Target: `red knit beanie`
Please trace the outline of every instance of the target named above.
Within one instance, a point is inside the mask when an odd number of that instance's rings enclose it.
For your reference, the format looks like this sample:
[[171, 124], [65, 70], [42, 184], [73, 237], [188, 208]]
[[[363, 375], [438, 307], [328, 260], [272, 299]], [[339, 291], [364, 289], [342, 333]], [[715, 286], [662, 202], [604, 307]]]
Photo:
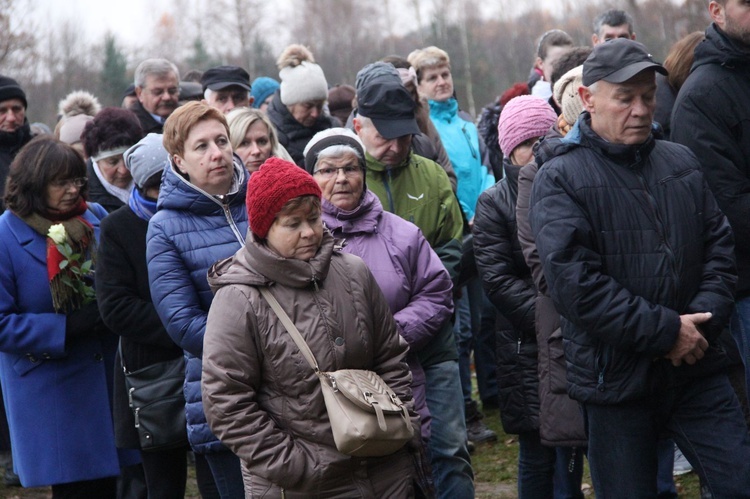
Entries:
[[258, 171], [252, 173], [248, 182], [246, 200], [249, 222], [252, 232], [261, 239], [265, 239], [269, 230], [281, 208], [291, 199], [302, 196], [309, 195], [321, 197], [321, 190], [312, 176], [303, 169], [292, 163], [277, 157], [271, 157], [263, 163]]

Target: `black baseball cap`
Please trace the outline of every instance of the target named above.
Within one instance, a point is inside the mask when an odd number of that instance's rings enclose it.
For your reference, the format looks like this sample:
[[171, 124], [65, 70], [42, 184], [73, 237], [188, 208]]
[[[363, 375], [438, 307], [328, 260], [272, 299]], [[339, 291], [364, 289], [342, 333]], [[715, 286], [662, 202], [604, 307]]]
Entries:
[[210, 69], [203, 73], [201, 80], [201, 84], [204, 92], [207, 88], [213, 90], [220, 90], [230, 86], [238, 86], [243, 88], [248, 91], [251, 91], [250, 77], [247, 71], [240, 67], [236, 66], [219, 66]]
[[366, 66], [357, 73], [356, 86], [358, 114], [371, 119], [375, 127], [382, 137], [388, 140], [420, 133], [415, 117], [415, 103], [411, 95], [403, 85], [398, 72], [392, 64], [380, 62], [376, 62]]
[[668, 74], [667, 70], [660, 64], [654, 61], [644, 45], [631, 39], [619, 38], [602, 43], [596, 46], [583, 64], [583, 86], [589, 86], [598, 81], [602, 80], [612, 83], [623, 83], [642, 71], [652, 68], [656, 71], [664, 75]]

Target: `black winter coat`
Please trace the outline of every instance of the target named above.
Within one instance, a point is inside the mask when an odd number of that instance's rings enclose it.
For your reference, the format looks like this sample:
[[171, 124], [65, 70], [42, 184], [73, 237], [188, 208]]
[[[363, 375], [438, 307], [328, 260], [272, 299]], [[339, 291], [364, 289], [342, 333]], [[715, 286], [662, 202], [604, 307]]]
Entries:
[[507, 320], [498, 321], [502, 326], [496, 330], [497, 374], [499, 387], [501, 420], [506, 433], [519, 433], [539, 429], [539, 408], [537, 362], [537, 347], [534, 321], [536, 292], [517, 237], [516, 218], [517, 179], [520, 167], [514, 165], [506, 158], [503, 163], [505, 177], [480, 195], [477, 203], [473, 229], [476, 264], [488, 297], [496, 308]]
[[[523, 251], [525, 260], [530, 269], [537, 292], [535, 316], [536, 335], [538, 348], [540, 413], [539, 418], [539, 433], [542, 444], [548, 446], [585, 447], [587, 443], [582, 414], [578, 403], [568, 396], [566, 369], [559, 315], [549, 295], [528, 217], [529, 203], [533, 182], [539, 168], [535, 161], [521, 168], [518, 175], [518, 194], [516, 204], [516, 215], [518, 239]], [[542, 140], [537, 147], [536, 157], [539, 157], [538, 149], [544, 147], [550, 139], [562, 137], [556, 124]]]
[[[717, 346], [717, 338], [731, 314], [736, 277], [731, 229], [708, 187], [694, 155], [685, 147], [650, 137], [643, 145], [619, 145], [604, 141], [590, 129], [590, 115], [585, 111], [564, 139], [558, 139], [559, 148], [539, 149], [542, 165], [533, 184], [530, 219], [551, 297], [563, 318], [562, 326], [570, 396], [585, 403], [613, 404], [643, 396], [665, 375], [680, 377], [705, 375], [725, 366], [726, 356]], [[705, 357], [694, 365], [675, 368], [663, 357], [673, 348], [680, 326], [680, 314], [710, 312], [714, 316], [701, 328], [710, 345]]]
[[331, 117], [321, 113], [315, 123], [310, 127], [305, 127], [294, 118], [287, 108], [281, 101], [280, 92], [277, 91], [267, 109], [267, 115], [277, 130], [279, 142], [284, 146], [294, 160], [297, 165], [304, 168], [304, 149], [312, 137], [318, 132], [334, 127]]
[[7, 177], [9, 173], [11, 164], [13, 160], [22, 147], [32, 139], [29, 123], [27, 118], [23, 125], [13, 133], [7, 132], [0, 132], [0, 214], [4, 209], [4, 191]]
[[139, 101], [135, 101], [129, 109], [136, 114], [142, 127], [144, 136], [151, 133], [163, 134], [163, 124], [155, 120], [153, 116], [147, 111]]
[[[103, 321], [116, 334], [122, 337], [122, 351], [129, 371], [134, 371], [161, 361], [173, 359], [182, 355], [182, 349], [175, 344], [166, 332], [151, 300], [146, 261], [146, 237], [148, 222], [138, 217], [127, 205], [103, 218], [97, 258], [96, 282], [97, 298]], [[132, 412], [129, 407], [119, 356], [115, 363], [114, 398], [113, 406], [116, 442], [120, 448], [139, 448], [139, 442]]]
[[718, 204], [729, 220], [735, 234], [736, 254], [739, 276], [737, 291], [739, 297], [750, 296], [750, 52], [741, 50], [714, 24], [706, 30], [706, 39], [696, 47], [694, 63], [690, 75], [680, 90], [673, 110], [671, 139], [690, 148], [697, 157]]

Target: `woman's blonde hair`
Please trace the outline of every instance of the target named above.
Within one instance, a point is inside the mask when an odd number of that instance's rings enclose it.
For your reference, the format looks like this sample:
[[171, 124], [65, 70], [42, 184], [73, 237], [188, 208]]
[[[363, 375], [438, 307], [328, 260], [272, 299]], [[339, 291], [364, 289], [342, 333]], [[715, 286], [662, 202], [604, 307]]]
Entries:
[[445, 65], [450, 69], [450, 58], [447, 52], [435, 46], [430, 46], [425, 48], [412, 51], [407, 58], [408, 61], [415, 70], [417, 75], [418, 82], [421, 82], [422, 77], [424, 70]]
[[230, 142], [234, 151], [238, 149], [249, 129], [254, 123], [261, 121], [266, 125], [272, 146], [272, 155], [293, 162], [292, 158], [278, 140], [278, 133], [271, 121], [264, 112], [258, 109], [246, 107], [234, 108], [227, 116], [227, 120], [229, 127]]

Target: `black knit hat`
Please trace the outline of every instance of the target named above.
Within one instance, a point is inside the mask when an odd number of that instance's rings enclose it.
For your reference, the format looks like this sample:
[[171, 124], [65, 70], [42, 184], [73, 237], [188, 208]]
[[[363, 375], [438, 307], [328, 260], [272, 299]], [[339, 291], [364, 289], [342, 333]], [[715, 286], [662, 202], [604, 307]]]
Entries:
[[0, 75], [0, 102], [15, 98], [19, 99], [23, 102], [24, 108], [27, 108], [27, 102], [25, 93], [16, 80], [6, 76]]

